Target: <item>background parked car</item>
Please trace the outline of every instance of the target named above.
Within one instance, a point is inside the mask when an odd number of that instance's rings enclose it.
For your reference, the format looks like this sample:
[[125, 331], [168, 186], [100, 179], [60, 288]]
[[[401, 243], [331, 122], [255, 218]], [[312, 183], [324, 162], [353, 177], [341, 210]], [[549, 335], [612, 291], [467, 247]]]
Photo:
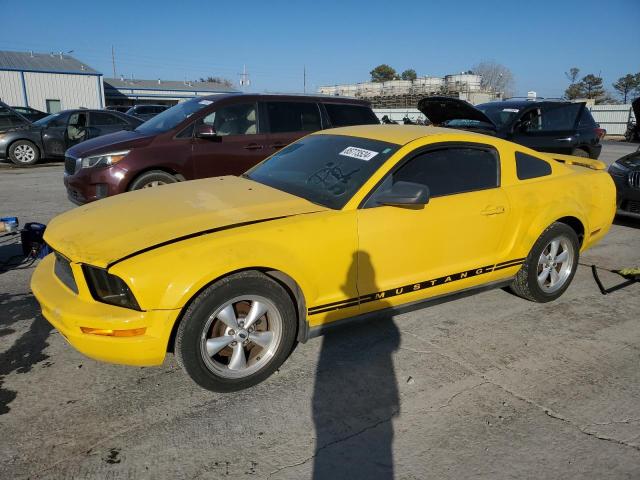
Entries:
[[17, 128], [22, 128], [26, 126], [30, 125], [31, 122], [26, 118], [4, 103], [0, 101], [0, 132], [11, 130]]
[[31, 108], [32, 107], [13, 106], [12, 108], [30, 121], [33, 122], [45, 117], [50, 114]]
[[216, 176], [241, 174], [276, 151], [310, 132], [332, 127], [380, 123], [366, 101], [345, 98], [293, 95], [226, 94], [196, 98], [179, 104], [153, 118], [131, 132], [121, 132], [86, 142], [67, 151], [64, 179], [69, 198], [74, 202], [80, 204], [132, 190], [186, 180]]
[[418, 108], [433, 123], [442, 126], [475, 131], [500, 137], [539, 151], [574, 155], [597, 159], [602, 148], [600, 140], [607, 133], [594, 120], [584, 102], [516, 99], [486, 103], [474, 106], [463, 100], [446, 97], [427, 97], [418, 102]]
[[630, 216], [640, 219], [640, 147], [639, 150], [620, 158], [609, 167], [609, 171], [616, 185], [617, 195], [617, 213], [620, 215]]
[[87, 139], [93, 138], [122, 130], [132, 130], [141, 124], [141, 120], [121, 113], [98, 110], [79, 109], [62, 111], [45, 117], [33, 123], [26, 122], [0, 135], [0, 158], [7, 158], [17, 165], [22, 166], [30, 166], [36, 164], [41, 158], [62, 157], [68, 148]]
[[116, 111], [122, 113], [127, 113], [131, 108], [131, 106], [119, 106], [115, 105], [117, 106], [108, 106], [107, 105], [106, 110]]
[[146, 121], [152, 118], [158, 114], [166, 110], [171, 107], [164, 105], [137, 105], [128, 109], [125, 113], [136, 117]]
[[635, 99], [632, 103], [632, 108], [634, 119], [629, 118], [626, 131], [624, 135], [626, 141], [630, 142], [640, 140], [640, 126], [639, 122], [640, 116], [640, 97]]

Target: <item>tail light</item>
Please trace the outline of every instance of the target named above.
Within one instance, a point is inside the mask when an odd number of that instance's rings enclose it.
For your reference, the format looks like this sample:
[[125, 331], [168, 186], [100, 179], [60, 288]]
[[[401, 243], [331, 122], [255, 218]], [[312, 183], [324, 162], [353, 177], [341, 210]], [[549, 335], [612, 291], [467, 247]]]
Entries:
[[606, 130], [602, 128], [598, 127], [596, 128], [595, 129], [595, 133], [599, 140], [601, 140], [606, 134]]

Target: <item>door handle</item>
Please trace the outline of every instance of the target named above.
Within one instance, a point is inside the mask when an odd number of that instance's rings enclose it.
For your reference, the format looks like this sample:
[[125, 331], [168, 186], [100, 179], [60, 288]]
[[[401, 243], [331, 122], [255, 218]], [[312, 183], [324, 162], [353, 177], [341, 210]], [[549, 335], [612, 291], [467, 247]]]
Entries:
[[559, 138], [555, 139], [556, 141], [563, 142], [571, 142], [573, 140], [572, 137], [569, 137], [565, 138]]
[[270, 145], [272, 146], [270, 147], [277, 149], [279, 149], [284, 147], [288, 144], [282, 143], [275, 143]]
[[258, 150], [263, 148], [263, 145], [255, 143], [251, 143], [247, 145], [244, 148], [248, 150]]
[[481, 214], [487, 216], [501, 214], [505, 212], [505, 208], [502, 206], [498, 206], [494, 207], [492, 206], [488, 206], [490, 207], [486, 207], [482, 212], [481, 210]]

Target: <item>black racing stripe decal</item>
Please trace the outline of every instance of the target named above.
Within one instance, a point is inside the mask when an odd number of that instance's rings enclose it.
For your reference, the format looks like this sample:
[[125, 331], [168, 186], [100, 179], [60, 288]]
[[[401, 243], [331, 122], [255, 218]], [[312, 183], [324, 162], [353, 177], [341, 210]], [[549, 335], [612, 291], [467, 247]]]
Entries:
[[174, 238], [170, 240], [156, 244], [134, 252], [108, 264], [106, 268], [108, 269], [120, 262], [149, 251], [160, 248], [167, 245], [209, 234], [227, 230], [260, 223], [281, 219], [289, 217], [294, 215], [284, 215], [286, 216], [281, 216], [262, 219], [238, 223], [201, 231], [186, 235]]
[[523, 264], [524, 258], [500, 263], [495, 265], [490, 265], [421, 282], [410, 284], [396, 288], [369, 294], [358, 297], [330, 303], [309, 308], [307, 314], [312, 315], [355, 306], [361, 304], [406, 294], [449, 283], [480, 275], [486, 274], [494, 271]]

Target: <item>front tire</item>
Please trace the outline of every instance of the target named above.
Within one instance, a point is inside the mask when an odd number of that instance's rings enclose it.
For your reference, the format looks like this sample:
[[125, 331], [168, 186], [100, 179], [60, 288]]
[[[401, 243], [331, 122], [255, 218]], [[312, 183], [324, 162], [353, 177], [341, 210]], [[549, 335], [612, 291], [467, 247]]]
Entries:
[[18, 140], [11, 145], [9, 149], [9, 159], [16, 165], [20, 167], [28, 167], [37, 163], [40, 158], [40, 153], [38, 147], [33, 143], [27, 140]]
[[248, 271], [231, 275], [210, 286], [197, 296], [186, 311], [176, 333], [175, 348], [176, 360], [191, 378], [200, 386], [211, 391], [224, 392], [241, 390], [257, 384], [269, 377], [286, 359], [291, 351], [296, 337], [297, 319], [294, 305], [286, 290], [276, 281], [258, 271]]
[[158, 170], [156, 171], [150, 171], [142, 174], [133, 180], [129, 188], [130, 191], [136, 190], [144, 188], [149, 188], [178, 182], [178, 179], [169, 173]]
[[552, 301], [561, 296], [571, 283], [577, 269], [579, 257], [579, 244], [576, 232], [566, 224], [555, 222], [544, 231], [534, 245], [511, 285], [511, 289], [516, 295], [529, 300], [541, 303]]

